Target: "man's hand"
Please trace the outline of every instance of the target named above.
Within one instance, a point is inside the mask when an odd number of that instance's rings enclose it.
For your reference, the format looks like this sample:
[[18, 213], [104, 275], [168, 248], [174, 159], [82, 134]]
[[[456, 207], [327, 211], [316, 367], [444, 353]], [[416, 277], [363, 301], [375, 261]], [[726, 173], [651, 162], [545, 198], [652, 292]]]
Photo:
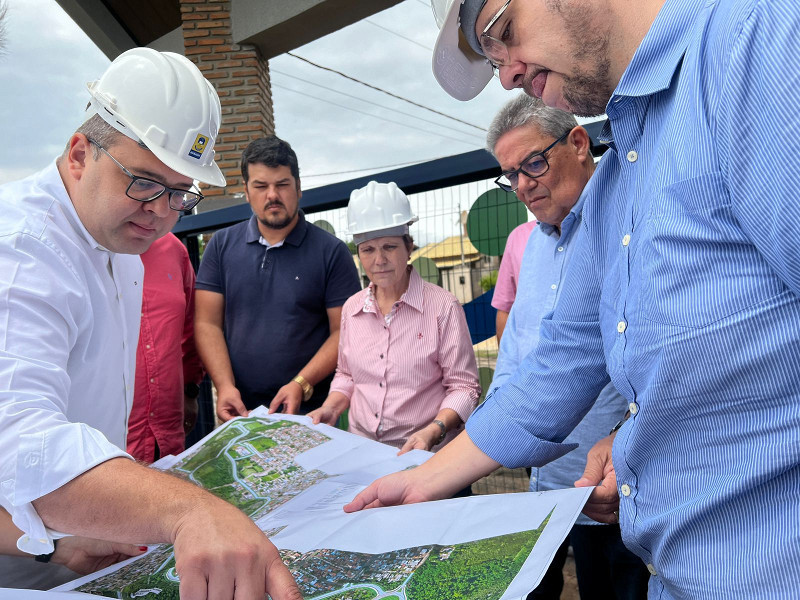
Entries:
[[188, 436], [194, 428], [198, 417], [198, 402], [197, 398], [191, 398], [185, 395], [184, 396], [184, 422], [183, 420], [184, 435]]
[[360, 493], [349, 503], [343, 507], [345, 512], [355, 512], [363, 509], [415, 503], [444, 498], [448, 496], [436, 497], [425, 491], [416, 483], [412, 468], [411, 470], [388, 475], [376, 480]]
[[121, 543], [110, 542], [89, 538], [73, 536], [57, 539], [56, 550], [52, 557], [51, 562], [62, 565], [81, 575], [85, 575], [107, 567], [125, 559], [143, 554], [147, 547]]
[[413, 449], [430, 450], [435, 446], [441, 434], [441, 428], [434, 423], [430, 423], [425, 427], [411, 434], [398, 453], [398, 456], [403, 454]]
[[240, 393], [236, 387], [232, 387], [222, 390], [218, 389], [217, 406], [217, 415], [220, 420], [224, 422], [238, 416], [247, 416], [248, 411], [241, 399]]
[[612, 446], [616, 434], [612, 434], [598, 441], [588, 453], [586, 466], [583, 476], [575, 483], [575, 487], [597, 486], [590, 496], [583, 510], [584, 514], [599, 522], [611, 524], [618, 523], [619, 497], [616, 484], [616, 477], [612, 461]]
[[277, 412], [282, 405], [286, 414], [298, 414], [303, 397], [303, 388], [296, 381], [291, 381], [280, 388], [275, 396], [270, 403], [269, 410], [270, 414]]
[[290, 573], [283, 563], [276, 548], [251, 520], [236, 508], [220, 500], [212, 506], [200, 506], [188, 513], [176, 523], [173, 536], [176, 560], [176, 569], [180, 579], [180, 597], [185, 600], [227, 598], [247, 600], [262, 600], [267, 592], [273, 600], [302, 600], [302, 596]]

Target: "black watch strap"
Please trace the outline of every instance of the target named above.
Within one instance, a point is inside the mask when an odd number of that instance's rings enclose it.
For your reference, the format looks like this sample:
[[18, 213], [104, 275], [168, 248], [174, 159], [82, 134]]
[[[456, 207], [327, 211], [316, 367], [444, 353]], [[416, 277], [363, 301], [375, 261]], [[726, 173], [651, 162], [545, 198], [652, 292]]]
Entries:
[[53, 543], [54, 550], [47, 554], [36, 555], [34, 558], [35, 561], [43, 563], [48, 563], [51, 559], [55, 553], [58, 540], [56, 538]]

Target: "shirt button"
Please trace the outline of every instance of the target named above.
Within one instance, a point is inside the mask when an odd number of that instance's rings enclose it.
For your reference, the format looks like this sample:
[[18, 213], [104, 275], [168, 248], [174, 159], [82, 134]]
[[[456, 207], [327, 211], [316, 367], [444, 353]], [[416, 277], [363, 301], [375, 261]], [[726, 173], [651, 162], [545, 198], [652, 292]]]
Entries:
[[653, 564], [652, 563], [648, 563], [646, 566], [648, 571], [651, 573], [649, 574], [656, 576], [657, 574], [657, 572]]
[[626, 484], [623, 484], [620, 489], [622, 494], [626, 497], [630, 496], [631, 492], [631, 488]]
[[622, 245], [624, 246], [628, 246], [631, 238], [629, 234], [626, 234], [622, 239]]
[[146, 349], [150, 349], [151, 346], [148, 344], [146, 345]]
[[382, 354], [380, 354], [380, 358], [383, 359], [384, 357], [384, 355]]
[[556, 288], [557, 290], [557, 286], [556, 284], [552, 284], [551, 287], [551, 289], [555, 290]]
[[626, 329], [627, 325], [625, 321], [620, 321], [617, 326], [617, 329], [619, 333], [623, 333]]
[[557, 248], [558, 252], [562, 252], [564, 251], [564, 247], [562, 246], [560, 246]]
[[154, 378], [150, 378], [150, 383], [154, 383]]
[[631, 414], [632, 415], [636, 415], [638, 412], [638, 406], [635, 402], [631, 402], [629, 405], [629, 410]]
[[150, 416], [152, 417], [154, 416], [154, 412], [150, 412]]
[[638, 159], [638, 154], [636, 151], [632, 150], [627, 153], [627, 160], [632, 163], [637, 161]]
[[381, 381], [379, 384], [379, 387], [383, 387], [383, 383]]
[[378, 413], [376, 413], [373, 415], [377, 418], [378, 417]]

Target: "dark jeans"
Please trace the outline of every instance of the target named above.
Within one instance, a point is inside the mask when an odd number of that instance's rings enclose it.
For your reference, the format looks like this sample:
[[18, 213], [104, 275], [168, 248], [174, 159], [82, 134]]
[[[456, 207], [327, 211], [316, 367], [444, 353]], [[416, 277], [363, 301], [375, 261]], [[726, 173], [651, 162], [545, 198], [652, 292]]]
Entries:
[[566, 560], [568, 545], [572, 545], [576, 566], [576, 573], [581, 600], [644, 600], [647, 596], [649, 573], [643, 563], [622, 544], [619, 525], [575, 525], [567, 539], [558, 550], [554, 559], [539, 586], [528, 595], [528, 600], [559, 600], [563, 586], [563, 567]]

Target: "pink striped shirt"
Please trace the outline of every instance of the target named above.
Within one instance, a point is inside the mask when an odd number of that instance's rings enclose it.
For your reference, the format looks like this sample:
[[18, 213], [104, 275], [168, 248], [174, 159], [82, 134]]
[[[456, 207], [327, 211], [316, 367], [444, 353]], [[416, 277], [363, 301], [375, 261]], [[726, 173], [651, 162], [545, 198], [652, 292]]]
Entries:
[[[365, 306], [366, 289], [351, 296], [343, 306], [337, 370], [330, 389], [342, 393], [350, 399], [349, 416], [349, 431], [400, 448], [411, 434], [430, 423], [442, 408], [451, 408], [465, 421], [476, 406], [480, 391], [476, 363], [463, 309], [453, 295], [438, 286], [423, 281], [412, 267], [408, 289], [394, 307], [394, 314], [389, 325], [374, 304]], [[461, 429], [449, 432], [443, 446]]]

